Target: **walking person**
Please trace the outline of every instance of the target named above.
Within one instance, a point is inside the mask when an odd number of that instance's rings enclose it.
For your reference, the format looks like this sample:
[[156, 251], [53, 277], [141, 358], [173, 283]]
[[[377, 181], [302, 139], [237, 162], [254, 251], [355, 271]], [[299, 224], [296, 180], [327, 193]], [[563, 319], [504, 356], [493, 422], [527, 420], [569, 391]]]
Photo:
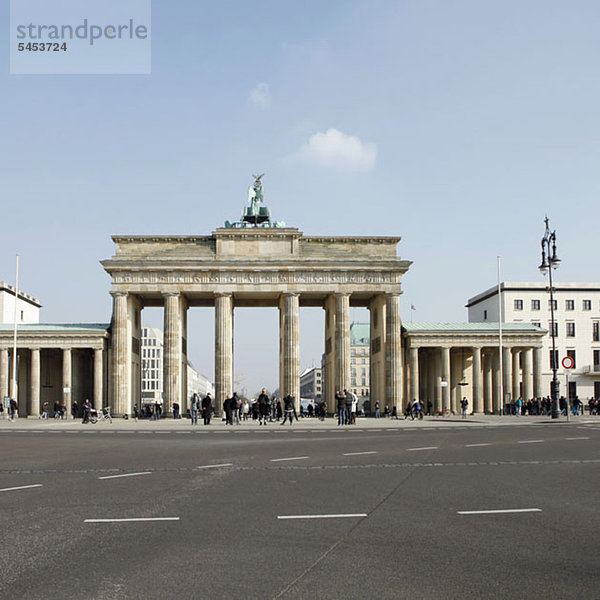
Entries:
[[375, 405], [375, 418], [379, 418], [381, 417], [380, 408], [379, 402], [376, 402]]
[[139, 408], [137, 403], [134, 403], [133, 409], [133, 413], [135, 422], [138, 422], [138, 417], [139, 419], [140, 413]]
[[338, 417], [338, 426], [346, 424], [346, 403], [345, 395], [339, 390], [335, 393], [336, 402], [336, 406]]
[[266, 388], [263, 388], [257, 400], [259, 408], [259, 425], [267, 425], [267, 419], [269, 418], [270, 408], [269, 403], [270, 405], [269, 399]]
[[82, 420], [82, 424], [89, 423], [91, 411], [91, 405], [89, 399], [86, 398], [83, 404], [82, 411], [83, 411]]
[[232, 397], [230, 405], [231, 417], [231, 424], [234, 425], [234, 424], [238, 425], [240, 424], [239, 419], [239, 410], [240, 406], [239, 404], [239, 400], [235, 391]]
[[344, 389], [345, 403], [346, 420], [346, 424], [351, 424], [351, 417], [353, 397], [354, 396], [353, 392], [348, 390]]
[[294, 397], [289, 394], [284, 397], [284, 417], [281, 425], [284, 425], [288, 417], [291, 426], [293, 421], [294, 416], [298, 421], [298, 418], [295, 410]]
[[12, 397], [9, 402], [8, 416], [10, 421], [14, 422], [17, 415], [18, 407], [16, 400]]
[[43, 404], [41, 418], [44, 419], [48, 419], [49, 417], [49, 404], [46, 400]]
[[199, 397], [195, 392], [190, 399], [190, 409], [191, 425], [198, 425]]
[[469, 403], [466, 397], [463, 397], [460, 403], [461, 407], [462, 419], [467, 419], [468, 405]]
[[207, 393], [205, 397], [202, 400], [202, 413], [204, 425], [209, 425], [210, 423], [213, 408], [212, 403], [212, 399], [210, 393]]

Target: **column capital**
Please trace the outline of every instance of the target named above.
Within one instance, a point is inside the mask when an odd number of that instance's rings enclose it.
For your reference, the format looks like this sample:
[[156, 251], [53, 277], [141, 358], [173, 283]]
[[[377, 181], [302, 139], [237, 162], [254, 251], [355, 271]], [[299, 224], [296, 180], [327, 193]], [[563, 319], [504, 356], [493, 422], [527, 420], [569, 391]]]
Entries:
[[165, 291], [167, 292], [163, 292], [160, 294], [164, 297], [178, 297], [182, 294], [180, 292], [176, 291]]
[[109, 291], [110, 295], [114, 298], [120, 297], [124, 297], [128, 296], [128, 292], [124, 291]]
[[351, 293], [347, 292], [335, 292], [331, 294], [334, 298], [337, 298], [350, 297]]
[[219, 297], [227, 297], [231, 298], [233, 296], [232, 292], [214, 292], [214, 297], [218, 298]]
[[281, 292], [281, 297], [298, 297], [300, 296], [300, 292], [283, 292], [282, 294]]
[[34, 351], [40, 352], [40, 347], [38, 346], [30, 346], [28, 349], [33, 352]]

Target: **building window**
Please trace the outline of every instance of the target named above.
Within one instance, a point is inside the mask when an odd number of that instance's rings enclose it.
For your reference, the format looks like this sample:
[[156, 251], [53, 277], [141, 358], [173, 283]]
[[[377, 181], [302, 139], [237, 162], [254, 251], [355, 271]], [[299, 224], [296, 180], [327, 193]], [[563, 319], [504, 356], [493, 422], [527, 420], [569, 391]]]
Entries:
[[514, 302], [514, 310], [523, 310], [523, 300], [521, 299], [515, 299]]
[[575, 323], [573, 322], [567, 322], [566, 325], [566, 336], [569, 337], [575, 337]]
[[595, 369], [593, 370], [596, 370], [596, 367], [600, 367], [600, 350], [594, 350], [593, 353], [593, 362]]
[[593, 341], [597, 342], [600, 341], [600, 322], [596, 321], [592, 323], [593, 331]]
[[590, 311], [592, 307], [592, 303], [591, 300], [585, 299], [582, 302], [582, 309], [585, 311]]
[[539, 299], [532, 299], [531, 302], [531, 310], [540, 310], [541, 303]]
[[484, 320], [487, 320], [487, 310], [484, 310], [483, 312], [483, 316]]
[[548, 325], [548, 328], [551, 336], [556, 338], [557, 336], [558, 338], [558, 323], [556, 322], [554, 322], [554, 327], [552, 327], [552, 323], [551, 321]]
[[557, 304], [557, 300], [550, 301], [549, 299], [548, 304], [548, 310], [552, 310], [552, 306], [554, 310], [557, 310], [558, 306]]
[[553, 351], [551, 350], [549, 351], [550, 369], [558, 368], [558, 350]]
[[532, 322], [533, 325], [537, 327], [541, 327], [541, 323], [539, 322]]
[[573, 350], [567, 350], [567, 357], [571, 358], [573, 361], [573, 367], [571, 368], [575, 369], [576, 367], [576, 352], [573, 348]]
[[565, 302], [565, 310], [570, 311], [574, 310], [575, 308], [575, 301], [571, 299], [567, 299]]

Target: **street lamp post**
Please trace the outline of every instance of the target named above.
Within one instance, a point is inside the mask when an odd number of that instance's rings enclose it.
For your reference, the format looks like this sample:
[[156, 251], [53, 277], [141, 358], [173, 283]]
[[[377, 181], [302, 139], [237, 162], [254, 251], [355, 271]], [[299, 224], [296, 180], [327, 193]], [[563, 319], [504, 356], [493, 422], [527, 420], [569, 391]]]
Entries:
[[552, 353], [551, 366], [553, 375], [551, 385], [552, 411], [551, 415], [553, 419], [559, 418], [560, 414], [559, 400], [558, 396], [559, 388], [559, 383], [557, 378], [558, 358], [556, 354], [555, 329], [554, 302], [552, 276], [552, 271], [558, 268], [561, 262], [556, 253], [556, 232], [549, 229], [549, 220], [546, 216], [545, 221], [545, 230], [544, 235], [541, 241], [542, 255], [542, 261], [539, 267], [540, 272], [544, 275], [548, 274], [549, 280], [550, 305], [551, 313], [551, 327]]

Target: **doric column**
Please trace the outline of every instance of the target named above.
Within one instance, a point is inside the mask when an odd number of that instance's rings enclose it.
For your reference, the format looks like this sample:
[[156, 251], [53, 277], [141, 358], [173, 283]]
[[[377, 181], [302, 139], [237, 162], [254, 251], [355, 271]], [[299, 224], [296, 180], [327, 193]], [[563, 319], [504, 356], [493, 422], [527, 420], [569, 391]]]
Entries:
[[232, 294], [218, 293], [215, 296], [215, 410], [220, 414], [224, 400], [232, 395], [233, 373], [233, 326], [232, 322], [233, 312]]
[[173, 403], [177, 402], [181, 408], [183, 404], [181, 396], [181, 355], [182, 351], [181, 297], [179, 292], [168, 292], [163, 294], [164, 300], [164, 325], [163, 348], [163, 391], [164, 395], [163, 414], [170, 414]]
[[31, 348], [31, 362], [30, 385], [30, 416], [37, 417], [41, 416], [40, 415], [40, 348]]
[[338, 294], [334, 294], [335, 302], [335, 350], [336, 390], [350, 389], [350, 327], [349, 294]]
[[403, 405], [402, 398], [403, 381], [402, 364], [401, 331], [400, 304], [400, 298], [398, 294], [386, 294], [386, 346], [386, 405], [389, 405], [391, 410], [395, 405], [398, 412], [402, 414]]
[[8, 395], [8, 380], [9, 382], [8, 373], [8, 350], [4, 348], [0, 350], [0, 402], [4, 402], [4, 398]]
[[492, 357], [488, 348], [484, 355], [484, 371], [483, 375], [484, 393], [484, 412], [487, 414], [492, 414], [493, 410], [492, 397], [493, 394], [492, 389]]
[[542, 347], [538, 347], [533, 349], [533, 393], [534, 397], [538, 398], [543, 396], [542, 383]]
[[520, 350], [513, 348], [512, 351], [512, 396], [511, 400], [515, 402], [520, 395], [520, 354]]
[[94, 351], [94, 364], [93, 383], [94, 381], [93, 406], [97, 409], [101, 409], [103, 406], [103, 349], [97, 347]]
[[441, 367], [442, 353], [441, 348], [432, 350], [432, 362], [433, 366], [432, 373], [432, 383], [433, 395], [434, 411], [436, 415], [443, 414], [442, 393], [441, 383], [442, 379], [442, 365]]
[[71, 414], [72, 384], [72, 348], [63, 348], [63, 374], [62, 378], [63, 394], [62, 398], [66, 409], [66, 415]]
[[413, 401], [415, 399], [420, 400], [419, 369], [419, 348], [411, 346], [409, 351], [410, 371], [410, 395], [409, 401]]
[[481, 347], [473, 347], [473, 400], [473, 413], [481, 413], [484, 411], [483, 400], [482, 372], [481, 355]]
[[[505, 398], [508, 394], [512, 394], [512, 360], [511, 349], [503, 346], [503, 390]], [[503, 409], [505, 402], [503, 398], [502, 405]]]
[[113, 299], [112, 346], [113, 411], [116, 414], [122, 415], [128, 412], [129, 398], [129, 384], [130, 354], [127, 327], [127, 292], [111, 292]]
[[524, 403], [528, 401], [533, 397], [532, 391], [532, 366], [533, 348], [528, 348], [524, 351], [523, 372], [523, 397], [522, 399]]
[[281, 341], [280, 348], [281, 355], [280, 360], [281, 367], [280, 378], [280, 394], [282, 398], [289, 394], [293, 396], [295, 400], [296, 408], [299, 409], [300, 403], [300, 351], [299, 328], [299, 293], [286, 293], [281, 296], [280, 303], [280, 337]]
[[494, 353], [493, 366], [493, 410], [494, 414], [501, 414], [502, 400], [501, 387], [501, 373], [500, 375], [502, 357], [498, 348]]
[[442, 404], [443, 414], [450, 414], [451, 410], [450, 405], [451, 379], [450, 347], [442, 347], [442, 380], [446, 382], [446, 385], [442, 387]]

